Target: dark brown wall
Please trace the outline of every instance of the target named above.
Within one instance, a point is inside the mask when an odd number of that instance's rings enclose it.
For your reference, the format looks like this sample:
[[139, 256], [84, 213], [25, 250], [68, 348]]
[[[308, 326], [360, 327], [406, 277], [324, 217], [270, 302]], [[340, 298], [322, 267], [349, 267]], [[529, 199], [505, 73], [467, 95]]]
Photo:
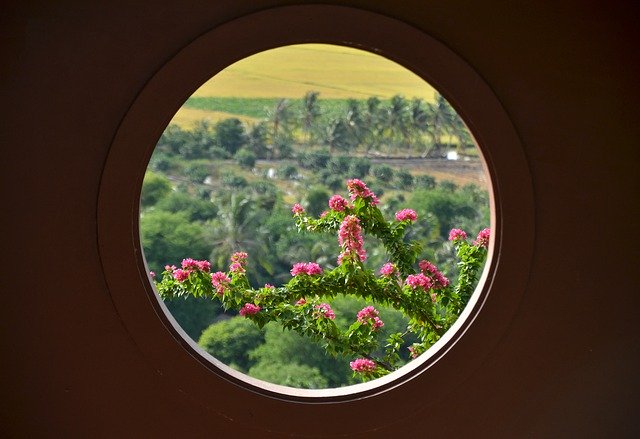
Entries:
[[[498, 97], [521, 138], [533, 182], [536, 232], [533, 258], [528, 285], [508, 330], [477, 369], [436, 405], [374, 432], [378, 437], [393, 437], [394, 432], [415, 437], [560, 437], [564, 436], [631, 437], [640, 433], [638, 305], [638, 173], [639, 13], [633, 2], [390, 1], [385, 0], [323, 2], [350, 5], [404, 21], [439, 39], [476, 69]], [[143, 86], [164, 63], [195, 38], [223, 22], [273, 6], [309, 2], [264, 0], [175, 1], [137, 2], [98, 1], [10, 2], [0, 16], [1, 54], [0, 87], [3, 105], [0, 116], [2, 199], [2, 354], [0, 428], [9, 437], [166, 437], [269, 436], [245, 423], [221, 415], [153, 370], [121, 322], [102, 273], [96, 225], [99, 184], [109, 148], [120, 123]], [[320, 417], [318, 423], [336, 422]]]

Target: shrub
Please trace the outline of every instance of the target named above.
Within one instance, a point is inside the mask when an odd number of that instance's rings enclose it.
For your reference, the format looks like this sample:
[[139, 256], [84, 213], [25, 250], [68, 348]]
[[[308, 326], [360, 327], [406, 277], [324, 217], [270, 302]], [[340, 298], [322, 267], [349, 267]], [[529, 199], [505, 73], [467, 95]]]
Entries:
[[256, 161], [256, 156], [252, 152], [242, 149], [235, 154], [235, 158], [238, 164], [243, 167], [248, 169], [252, 169], [255, 165]]
[[373, 167], [372, 173], [376, 179], [380, 181], [385, 183], [389, 183], [393, 179], [394, 175], [394, 170], [390, 166], [385, 164], [381, 164]]

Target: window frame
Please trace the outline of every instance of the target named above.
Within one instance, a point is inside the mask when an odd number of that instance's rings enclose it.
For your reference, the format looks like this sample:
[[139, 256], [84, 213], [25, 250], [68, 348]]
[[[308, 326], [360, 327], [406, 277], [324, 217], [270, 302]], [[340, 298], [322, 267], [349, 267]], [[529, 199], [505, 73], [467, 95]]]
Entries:
[[[96, 215], [101, 262], [112, 302], [139, 352], [170, 387], [189, 394], [207, 408], [239, 422], [249, 422], [257, 428], [291, 434], [304, 433], [312, 420], [329, 419], [327, 423], [314, 422], [314, 434], [346, 434], [393, 423], [427, 407], [442, 402], [452, 387], [467, 380], [507, 330], [525, 290], [534, 241], [533, 191], [530, 173], [519, 137], [498, 99], [481, 76], [456, 53], [423, 31], [388, 17], [358, 9], [323, 4], [275, 8], [244, 16], [208, 31], [169, 58], [140, 91], [115, 134], [103, 171]], [[140, 191], [145, 170], [160, 135], [178, 109], [197, 88], [228, 65], [256, 53], [281, 46], [305, 43], [340, 44], [379, 54], [406, 67], [435, 87], [451, 104], [471, 130], [482, 153], [485, 170], [490, 179], [492, 232], [489, 255], [477, 292], [452, 329], [424, 355], [398, 371], [374, 381], [338, 389], [309, 390], [284, 387], [254, 379], [232, 369], [204, 352], [182, 331], [155, 292], [145, 266], [138, 230]], [[282, 419], [273, 419], [268, 413], [282, 412]]]

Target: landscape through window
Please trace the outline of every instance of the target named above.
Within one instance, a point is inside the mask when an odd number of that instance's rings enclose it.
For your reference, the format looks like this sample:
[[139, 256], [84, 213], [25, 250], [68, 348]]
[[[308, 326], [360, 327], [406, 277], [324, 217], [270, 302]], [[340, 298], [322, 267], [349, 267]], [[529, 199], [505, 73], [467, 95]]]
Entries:
[[145, 175], [140, 202], [140, 234], [147, 266], [161, 298], [182, 329], [208, 353], [231, 367], [254, 378], [291, 387], [317, 389], [345, 386], [380, 377], [403, 366], [429, 349], [453, 325], [473, 293], [486, 259], [490, 233], [489, 189], [479, 151], [464, 123], [445, 99], [420, 77], [390, 60], [362, 50], [333, 45], [305, 44], [278, 48], [253, 55], [226, 68], [203, 85], [180, 108], [158, 142]]

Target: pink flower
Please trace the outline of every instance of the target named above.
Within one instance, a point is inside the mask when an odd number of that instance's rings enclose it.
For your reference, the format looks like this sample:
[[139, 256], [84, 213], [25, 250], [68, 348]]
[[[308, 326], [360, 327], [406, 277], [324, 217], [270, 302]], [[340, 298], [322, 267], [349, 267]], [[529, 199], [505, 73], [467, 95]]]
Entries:
[[372, 360], [364, 358], [359, 358], [351, 362], [350, 361], [350, 366], [353, 371], [360, 373], [369, 373], [375, 371], [376, 367], [376, 363]]
[[311, 276], [312, 275], [318, 275], [322, 273], [323, 271], [321, 267], [316, 263], [310, 262], [306, 264], [306, 274]]
[[230, 265], [229, 270], [231, 273], [240, 274], [245, 273], [246, 270], [245, 269], [239, 262], [234, 262]]
[[305, 211], [303, 207], [299, 204], [297, 203], [293, 205], [292, 209], [291, 209], [294, 215], [300, 215], [304, 213]]
[[237, 262], [241, 264], [245, 264], [248, 257], [248, 254], [245, 252], [235, 252], [231, 257], [231, 261], [233, 262]]
[[208, 261], [204, 261], [195, 260], [191, 258], [187, 258], [182, 261], [181, 265], [183, 269], [190, 272], [198, 270], [209, 272], [211, 265]]
[[479, 247], [483, 247], [487, 248], [488, 246], [491, 232], [489, 228], [485, 228], [479, 232], [476, 239], [473, 243], [475, 246]]
[[371, 324], [374, 330], [376, 330], [384, 326], [383, 321], [379, 317], [379, 312], [372, 306], [367, 306], [357, 313], [357, 321], [364, 324]]
[[436, 266], [432, 263], [426, 260], [421, 260], [418, 265], [419, 265], [420, 270], [424, 273], [424, 272], [428, 272], [432, 274], [433, 274], [439, 271], [438, 270]]
[[327, 211], [323, 211], [320, 215], [320, 219], [321, 218], [327, 217], [325, 216], [329, 213]]
[[295, 263], [290, 271], [290, 272], [292, 276], [296, 276], [302, 274], [306, 274], [307, 272], [307, 268], [306, 270], [307, 264], [305, 263]]
[[315, 309], [314, 316], [317, 318], [324, 318], [331, 319], [331, 320], [335, 319], [335, 314], [329, 304], [325, 303], [321, 303], [321, 304], [315, 306], [314, 309]]
[[183, 269], [190, 271], [194, 270], [198, 268], [198, 264], [197, 261], [191, 258], [185, 258], [187, 259], [183, 259], [181, 265]]
[[274, 289], [275, 287], [273, 285], [266, 283], [264, 286], [264, 288], [270, 289]]
[[435, 281], [434, 286], [432, 286], [436, 289], [444, 288], [448, 286], [450, 282], [448, 278], [443, 275], [443, 274], [439, 272], [434, 275]]
[[378, 205], [379, 201], [375, 194], [367, 187], [365, 183], [358, 179], [352, 179], [347, 181], [347, 187], [350, 193], [350, 197], [352, 201], [359, 197], [364, 199], [368, 199], [372, 205]]
[[426, 290], [432, 287], [432, 280], [428, 277], [421, 273], [407, 276], [406, 280], [406, 284], [410, 286], [415, 290], [417, 288], [421, 288]]
[[389, 277], [393, 275], [396, 271], [396, 269], [395, 265], [389, 262], [389, 263], [384, 264], [380, 269], [380, 274], [384, 276]]
[[298, 300], [295, 304], [297, 306], [301, 306], [307, 303], [305, 298], [302, 298]]
[[153, 271], [150, 271], [149, 274], [152, 279], [155, 279], [156, 275], [157, 274]]
[[290, 272], [292, 276], [297, 276], [302, 274], [311, 275], [309, 276], [322, 274], [323, 271], [319, 264], [312, 262], [306, 263], [298, 263], [294, 264]]
[[190, 272], [187, 270], [177, 269], [173, 271], [173, 276], [178, 282], [182, 282], [188, 278]]
[[411, 209], [404, 209], [397, 212], [396, 211], [395, 218], [399, 221], [403, 221], [408, 220], [412, 222], [416, 221], [417, 219], [417, 215], [415, 211]]
[[245, 303], [245, 305], [239, 310], [239, 314], [242, 316], [250, 315], [254, 315], [260, 311], [261, 307], [258, 306], [250, 303]]
[[175, 270], [176, 268], [176, 266], [174, 265], [165, 265], [165, 271], [171, 272]]
[[339, 255], [338, 262], [340, 265], [344, 258], [353, 259], [356, 257], [362, 262], [366, 261], [367, 255], [363, 247], [364, 243], [361, 233], [362, 229], [360, 225], [360, 220], [354, 215], [349, 215], [344, 218], [339, 230], [339, 242], [343, 249], [343, 252]]
[[449, 285], [449, 281], [438, 269], [434, 264], [430, 262], [422, 259], [419, 263], [420, 270], [424, 273], [430, 277], [433, 282], [433, 288], [439, 289], [440, 288], [444, 288]]
[[420, 355], [417, 349], [413, 346], [409, 346], [408, 349], [410, 353], [411, 358], [415, 359], [416, 358]]
[[211, 265], [209, 261], [203, 260], [201, 261], [197, 261], [197, 265], [200, 270], [205, 272], [209, 272], [211, 268]]
[[348, 206], [348, 201], [341, 196], [336, 194], [332, 196], [329, 200], [328, 204], [330, 208], [336, 211], [344, 211]]
[[216, 289], [217, 294], [223, 295], [226, 287], [232, 280], [223, 272], [219, 272], [213, 273], [211, 277], [212, 277], [212, 284]]
[[467, 234], [463, 230], [454, 228], [450, 231], [449, 236], [449, 240], [454, 242], [467, 239]]

